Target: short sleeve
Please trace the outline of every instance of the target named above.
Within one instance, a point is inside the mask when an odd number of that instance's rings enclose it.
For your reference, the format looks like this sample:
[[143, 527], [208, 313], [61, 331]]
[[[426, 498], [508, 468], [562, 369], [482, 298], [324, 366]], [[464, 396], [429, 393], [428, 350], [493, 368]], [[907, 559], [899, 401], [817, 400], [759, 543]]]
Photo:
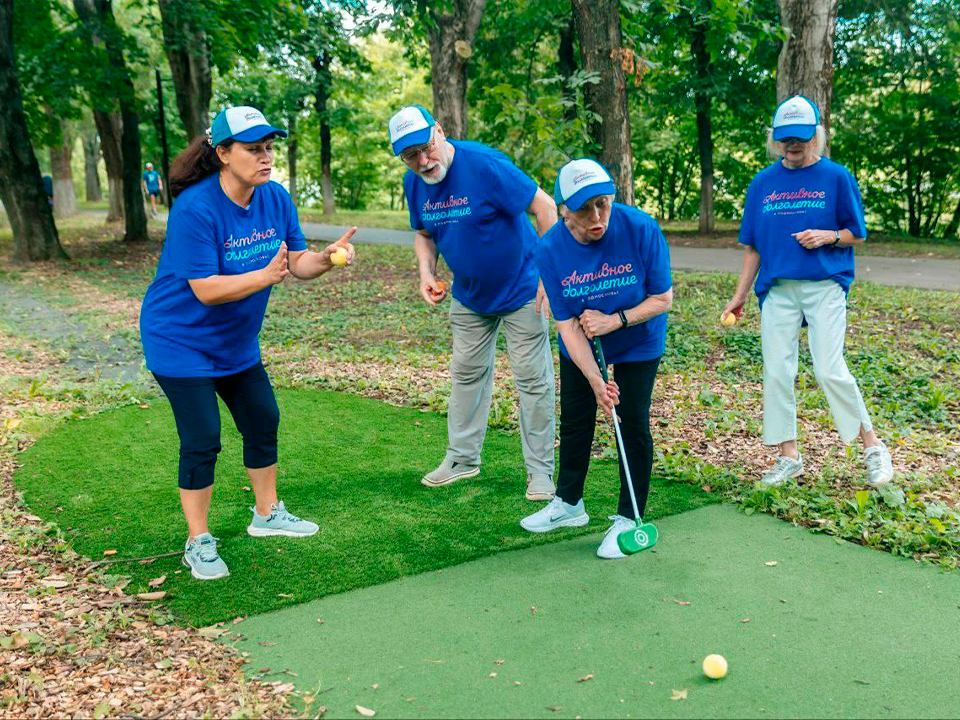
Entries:
[[836, 212], [838, 225], [837, 229], [841, 230], [845, 229], [849, 230], [858, 238], [867, 238], [862, 199], [857, 182], [850, 172], [845, 168], [840, 168], [841, 172], [838, 179]]
[[757, 182], [756, 178], [749, 186], [747, 193], [740, 226], [738, 243], [748, 246], [755, 247], [756, 243], [754, 217], [757, 210], [755, 197], [756, 193]]
[[551, 313], [556, 321], [560, 322], [574, 318], [575, 316], [565, 302], [562, 292], [562, 285], [556, 273], [549, 254], [548, 244], [541, 242], [535, 255], [535, 261], [546, 293], [550, 304]]
[[415, 196], [415, 184], [416, 176], [413, 172], [408, 170], [404, 177], [403, 181], [404, 191], [408, 208], [410, 220], [410, 225], [413, 230], [423, 230], [424, 226], [420, 218], [419, 211], [419, 203]]
[[487, 168], [492, 193], [488, 198], [493, 205], [509, 216], [515, 216], [525, 212], [533, 200], [538, 189], [537, 183], [528, 176], [503, 154], [496, 152], [489, 157]]
[[288, 251], [296, 252], [307, 250], [307, 246], [306, 239], [299, 222], [299, 218], [297, 209], [289, 193], [283, 190], [281, 194], [287, 206], [287, 226], [285, 234], [285, 241], [287, 245]]
[[198, 211], [192, 206], [184, 208], [175, 206], [169, 219], [165, 243], [168, 247], [171, 271], [176, 277], [187, 280], [205, 278], [220, 274], [220, 267], [215, 228], [209, 217]]
[[672, 281], [669, 248], [665, 238], [659, 226], [654, 225], [645, 230], [646, 235], [641, 255], [646, 275], [646, 290], [649, 295], [657, 295], [667, 292], [672, 286]]

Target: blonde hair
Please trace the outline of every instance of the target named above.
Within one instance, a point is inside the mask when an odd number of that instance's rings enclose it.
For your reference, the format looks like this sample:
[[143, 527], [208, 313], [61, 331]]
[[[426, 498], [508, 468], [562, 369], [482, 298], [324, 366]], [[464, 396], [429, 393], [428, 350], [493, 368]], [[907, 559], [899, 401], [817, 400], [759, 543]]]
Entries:
[[[773, 140], [773, 128], [768, 128], [767, 132], [766, 151], [770, 159], [775, 161], [780, 159], [783, 155], [780, 150], [778, 141]], [[817, 155], [822, 156], [825, 150], [827, 142], [827, 135], [826, 131], [822, 125], [818, 124], [815, 131], [816, 145], [816, 151]]]

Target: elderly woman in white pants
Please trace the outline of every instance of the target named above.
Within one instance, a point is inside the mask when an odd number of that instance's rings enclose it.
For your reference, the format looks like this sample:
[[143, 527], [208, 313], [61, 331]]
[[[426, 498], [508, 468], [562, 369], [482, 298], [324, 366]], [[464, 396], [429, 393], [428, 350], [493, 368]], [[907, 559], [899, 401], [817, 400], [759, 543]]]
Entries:
[[803, 96], [793, 96], [776, 109], [768, 146], [777, 161], [756, 175], [748, 190], [739, 240], [745, 247], [743, 266], [736, 290], [721, 316], [721, 321], [730, 313], [741, 316], [752, 283], [761, 307], [761, 336], [764, 366], [763, 385], [763, 442], [780, 448], [780, 455], [761, 481], [765, 486], [779, 485], [803, 473], [803, 461], [797, 445], [797, 419], [794, 387], [798, 366], [799, 334], [803, 324], [809, 325], [809, 342], [815, 376], [826, 397], [841, 440], [847, 443], [862, 439], [868, 484], [880, 487], [894, 477], [889, 451], [877, 436], [856, 381], [845, 363], [843, 349], [846, 324], [846, 296], [854, 277], [854, 246], [866, 238], [862, 202], [856, 181], [846, 168], [822, 156], [826, 138], [816, 104]]

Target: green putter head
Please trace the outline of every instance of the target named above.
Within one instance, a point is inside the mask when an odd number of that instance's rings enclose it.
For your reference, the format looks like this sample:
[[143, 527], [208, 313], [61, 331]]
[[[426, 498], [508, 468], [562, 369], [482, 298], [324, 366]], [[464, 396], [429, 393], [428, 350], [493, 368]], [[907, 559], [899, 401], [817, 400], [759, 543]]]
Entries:
[[658, 538], [658, 530], [652, 523], [642, 522], [635, 527], [620, 533], [617, 538], [618, 545], [620, 549], [624, 554], [629, 555], [635, 554], [654, 546]]

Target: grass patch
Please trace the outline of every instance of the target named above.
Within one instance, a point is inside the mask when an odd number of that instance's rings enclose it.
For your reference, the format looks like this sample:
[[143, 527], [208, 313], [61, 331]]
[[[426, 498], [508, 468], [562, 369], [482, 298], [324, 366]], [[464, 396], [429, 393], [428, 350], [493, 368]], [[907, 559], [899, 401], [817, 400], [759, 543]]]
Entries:
[[408, 211], [392, 210], [340, 210], [331, 215], [324, 215], [321, 210], [313, 208], [300, 208], [298, 212], [301, 221], [332, 225], [338, 225], [405, 230], [411, 230]]
[[[149, 579], [166, 574], [167, 607], [191, 623], [201, 625], [256, 613], [475, 559], [492, 553], [551, 542], [604, 529], [606, 511], [615, 512], [619, 482], [615, 462], [594, 462], [587, 484], [587, 503], [595, 517], [588, 527], [542, 536], [521, 531], [519, 519], [540, 506], [523, 499], [525, 472], [517, 436], [495, 431], [487, 435], [482, 476], [434, 491], [421, 486], [418, 479], [442, 458], [446, 443], [445, 419], [438, 415], [329, 392], [287, 390], [278, 394], [282, 412], [280, 493], [294, 512], [318, 521], [322, 531], [312, 539], [252, 539], [245, 534], [253, 498], [242, 468], [240, 440], [224, 410], [224, 448], [218, 467], [210, 523], [233, 574], [222, 582], [195, 582], [173, 557], [146, 566], [135, 563], [116, 565], [116, 572], [133, 576], [128, 592], [146, 591]], [[161, 397], [147, 410], [131, 407], [63, 425], [27, 451], [17, 481], [30, 508], [64, 527], [78, 552], [99, 559], [107, 549], [117, 549], [117, 557], [137, 558], [181, 549], [186, 533], [176, 493], [177, 440], [171, 411]], [[649, 516], [661, 517], [714, 502], [716, 498], [684, 482], [655, 482]]]

